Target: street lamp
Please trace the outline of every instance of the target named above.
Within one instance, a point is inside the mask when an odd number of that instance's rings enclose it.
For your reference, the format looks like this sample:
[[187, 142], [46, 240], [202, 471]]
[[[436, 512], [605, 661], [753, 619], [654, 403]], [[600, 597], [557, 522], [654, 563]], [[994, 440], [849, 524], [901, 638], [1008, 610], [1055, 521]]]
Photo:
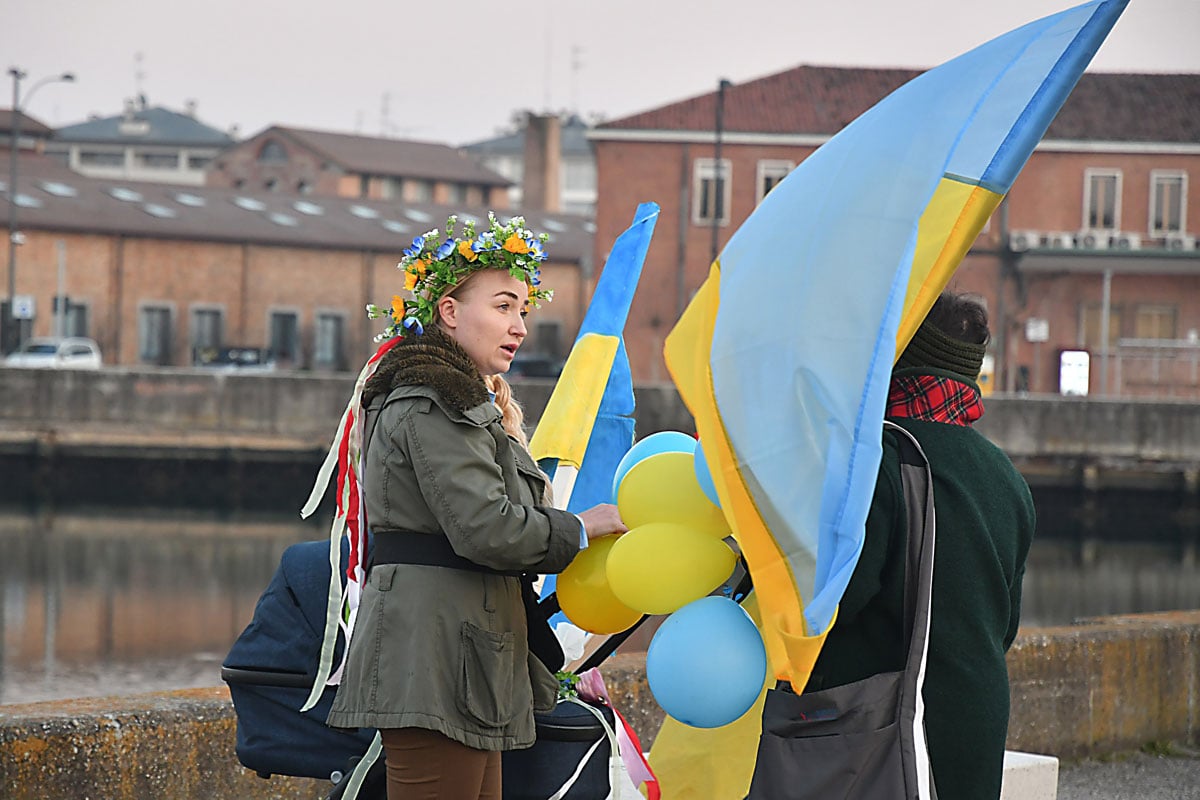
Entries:
[[[9, 179], [8, 191], [9, 211], [8, 227], [9, 235], [7, 305], [8, 312], [5, 320], [3, 350], [7, 353], [16, 348], [19, 328], [14, 314], [16, 262], [16, 250], [21, 238], [17, 229], [18, 219], [18, 159], [20, 128], [19, 120], [23, 117], [20, 101], [20, 83], [28, 74], [18, 67], [11, 67], [7, 72], [12, 78], [12, 92]], [[47, 83], [58, 82], [74, 82], [74, 74], [67, 72], [40, 80], [27, 90], [25, 97], [26, 106], [36, 90]]]
[[725, 177], [721, 165], [724, 118], [725, 91], [734, 85], [728, 80], [723, 78], [718, 81], [714, 126], [714, 168], [711, 227], [711, 248], [710, 263], [715, 263], [718, 252], [718, 234], [721, 216], [730, 212], [724, 208]]

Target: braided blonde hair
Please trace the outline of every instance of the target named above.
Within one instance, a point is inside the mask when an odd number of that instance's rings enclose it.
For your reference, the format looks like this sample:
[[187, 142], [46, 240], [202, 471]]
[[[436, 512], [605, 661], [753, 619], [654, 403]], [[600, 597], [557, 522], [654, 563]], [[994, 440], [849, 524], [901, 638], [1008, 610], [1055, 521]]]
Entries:
[[495, 394], [494, 403], [501, 412], [503, 429], [515, 439], [528, 451], [528, 439], [524, 430], [524, 413], [520, 404], [513, 395], [510, 385], [501, 374], [484, 376], [484, 381], [490, 391]]

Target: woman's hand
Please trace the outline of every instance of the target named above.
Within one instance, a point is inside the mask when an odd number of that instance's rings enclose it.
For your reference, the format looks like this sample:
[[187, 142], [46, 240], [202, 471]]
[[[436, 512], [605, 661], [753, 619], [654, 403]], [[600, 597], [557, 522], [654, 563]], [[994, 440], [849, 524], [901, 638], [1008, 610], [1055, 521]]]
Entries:
[[621, 520], [617, 506], [610, 504], [600, 504], [580, 513], [579, 516], [583, 521], [587, 537], [590, 540], [614, 533], [618, 534], [627, 532], [628, 528]]

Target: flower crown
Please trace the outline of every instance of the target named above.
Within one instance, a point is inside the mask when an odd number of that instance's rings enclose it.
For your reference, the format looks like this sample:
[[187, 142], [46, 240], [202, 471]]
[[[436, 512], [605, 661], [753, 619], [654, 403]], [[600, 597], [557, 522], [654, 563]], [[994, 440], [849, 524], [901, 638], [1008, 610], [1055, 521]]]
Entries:
[[403, 335], [407, 330], [421, 336], [425, 326], [433, 323], [437, 301], [474, 272], [487, 268], [507, 270], [513, 277], [524, 281], [529, 287], [528, 302], [535, 307], [552, 299], [553, 291], [540, 288], [540, 263], [547, 259], [543, 246], [549, 237], [544, 233], [534, 236], [525, 226], [524, 218], [516, 215], [502, 225], [492, 212], [488, 212], [489, 228], [476, 236], [474, 220], [466, 221], [460, 238], [452, 235], [458, 218], [453, 215], [447, 218], [444, 242], [437, 228], [414, 239], [411, 246], [403, 250], [403, 256], [397, 266], [405, 275], [404, 288], [412, 294], [409, 300], [395, 294], [390, 309], [368, 304], [367, 311], [370, 318], [389, 317], [389, 326], [376, 337], [377, 341]]

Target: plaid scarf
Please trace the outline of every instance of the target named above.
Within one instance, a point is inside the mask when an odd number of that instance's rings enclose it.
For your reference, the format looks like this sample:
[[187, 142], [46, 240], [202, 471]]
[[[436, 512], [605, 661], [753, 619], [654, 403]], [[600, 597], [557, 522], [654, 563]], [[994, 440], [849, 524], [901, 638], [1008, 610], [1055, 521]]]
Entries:
[[888, 403], [885, 416], [909, 418], [956, 425], [967, 426], [982, 416], [984, 409], [977, 391], [967, 384], [949, 378], [923, 374], [919, 375], [906, 375], [893, 378], [890, 385]]

